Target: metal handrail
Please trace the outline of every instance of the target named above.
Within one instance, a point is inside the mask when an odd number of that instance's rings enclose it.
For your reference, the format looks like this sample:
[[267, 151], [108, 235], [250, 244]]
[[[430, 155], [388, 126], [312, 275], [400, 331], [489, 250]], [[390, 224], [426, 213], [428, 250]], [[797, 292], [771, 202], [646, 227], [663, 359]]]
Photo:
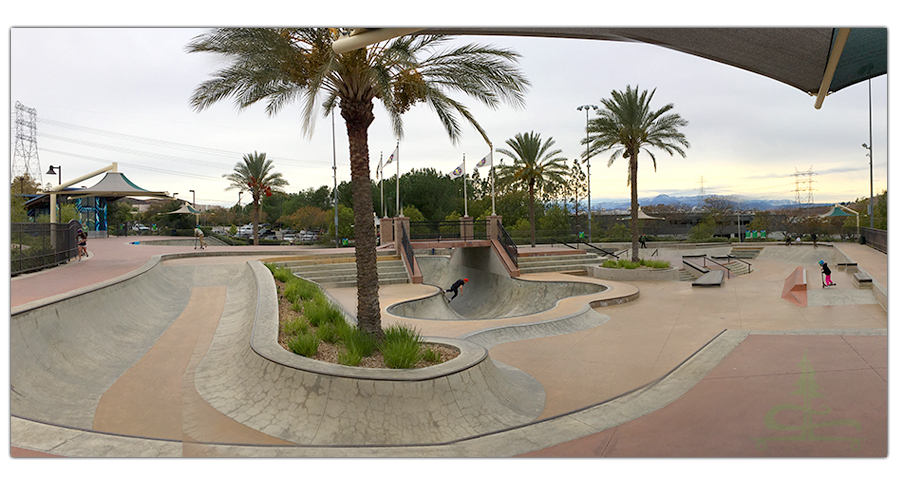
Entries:
[[[731, 276], [730, 269], [719, 263], [714, 260], [710, 260], [709, 262], [711, 262], [722, 267], [726, 272], [727, 276], [730, 280]], [[703, 257], [703, 261], [704, 267], [708, 268], [707, 263], [707, 257], [705, 256]]]
[[499, 241], [501, 246], [505, 251], [515, 266], [518, 267], [518, 252], [516, 244], [504, 228], [502, 224], [498, 224], [500, 231], [500, 236]]
[[408, 234], [404, 225], [401, 225], [402, 233], [401, 240], [401, 244], [402, 250], [406, 257], [406, 262], [409, 269], [409, 274], [411, 278], [414, 273], [415, 265], [414, 254]]

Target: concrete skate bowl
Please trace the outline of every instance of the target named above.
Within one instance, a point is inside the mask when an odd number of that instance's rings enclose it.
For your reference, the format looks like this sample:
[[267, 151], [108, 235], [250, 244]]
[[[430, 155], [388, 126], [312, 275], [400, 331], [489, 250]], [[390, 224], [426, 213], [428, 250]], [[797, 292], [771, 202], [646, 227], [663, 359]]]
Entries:
[[[278, 320], [277, 294], [271, 273], [260, 263], [184, 266], [159, 266], [162, 256], [124, 277], [79, 292], [14, 309], [11, 317], [11, 417], [85, 431], [177, 441], [247, 444], [264, 442], [239, 440], [222, 428], [208, 425], [210, 412], [227, 430], [238, 426], [285, 445], [320, 446], [351, 446], [446, 443], [533, 422], [543, 410], [545, 394], [540, 384], [526, 373], [493, 361], [481, 345], [459, 339], [425, 339], [457, 348], [461, 355], [449, 362], [419, 370], [376, 370], [333, 365], [293, 355], [277, 344]], [[183, 321], [182, 312], [191, 309], [192, 294], [215, 287], [222, 293], [222, 311], [207, 342], [187, 345], [188, 370], [178, 373], [179, 395], [171, 408], [150, 408], [138, 418], [136, 427], [98, 428], [95, 424], [107, 393], [170, 334], [173, 322]], [[143, 432], [142, 420], [176, 419], [169, 434]], [[141, 399], [155, 388], [141, 387], [134, 399]]]
[[[608, 287], [598, 283], [575, 281], [533, 281], [509, 277], [490, 247], [458, 248], [450, 258], [435, 256], [418, 256], [417, 260], [422, 271], [424, 283], [438, 288], [435, 293], [429, 296], [392, 305], [386, 310], [391, 314], [401, 317], [416, 319], [455, 320], [490, 319], [515, 317], [535, 314], [553, 309], [560, 300], [570, 297], [597, 294], [607, 291]], [[452, 297], [452, 293], [443, 294], [459, 278], [468, 278], [468, 282], [457, 297], [448, 303], [446, 299]]]

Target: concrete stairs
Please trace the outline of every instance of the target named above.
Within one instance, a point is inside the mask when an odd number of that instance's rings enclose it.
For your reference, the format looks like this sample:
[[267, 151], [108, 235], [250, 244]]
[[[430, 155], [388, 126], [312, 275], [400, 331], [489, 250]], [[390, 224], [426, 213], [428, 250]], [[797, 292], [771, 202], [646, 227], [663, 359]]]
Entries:
[[751, 272], [750, 266], [746, 263], [738, 261], [733, 261], [730, 263], [723, 263], [724, 267], [728, 268], [732, 275], [742, 275], [747, 274]]
[[593, 253], [588, 253], [584, 254], [556, 255], [519, 256], [518, 263], [519, 270], [521, 274], [529, 273], [556, 272], [579, 275], [587, 275], [587, 266], [600, 265], [605, 259]]
[[685, 269], [680, 269], [679, 272], [678, 281], [688, 282], [692, 282], [696, 280], [697, 278], [687, 270]]
[[[356, 287], [356, 265], [355, 258], [351, 256], [333, 257], [322, 255], [311, 255], [295, 259], [276, 262], [276, 264], [290, 269], [293, 274], [326, 287]], [[409, 283], [409, 278], [404, 264], [400, 256], [392, 254], [379, 254], [377, 258], [377, 266], [380, 285]]]
[[738, 258], [745, 259], [752, 259], [756, 257], [763, 249], [763, 247], [745, 247], [735, 247], [731, 249], [730, 255]]

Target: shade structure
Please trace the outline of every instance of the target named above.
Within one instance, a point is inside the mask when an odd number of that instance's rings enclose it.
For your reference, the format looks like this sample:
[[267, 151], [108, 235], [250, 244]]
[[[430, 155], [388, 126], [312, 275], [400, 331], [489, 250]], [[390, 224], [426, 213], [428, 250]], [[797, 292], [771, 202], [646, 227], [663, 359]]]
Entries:
[[857, 215], [859, 214], [849, 213], [843, 209], [847, 208], [839, 205], [835, 205], [825, 214], [820, 215], [819, 217], [833, 217], [850, 216]]
[[196, 209], [189, 204], [185, 202], [180, 208], [174, 211], [166, 212], [163, 214], [193, 214], [197, 215], [202, 213], [201, 211]]
[[[638, 209], [638, 220], [665, 220], [664, 218], [660, 217], [651, 216], [644, 213], [640, 207]], [[622, 220], [631, 220], [630, 214], [629, 216], [622, 218]]]
[[[418, 33], [458, 35], [492, 35], [564, 38], [647, 43], [694, 55], [750, 71], [776, 80], [813, 95], [819, 95], [818, 108], [824, 95], [887, 73], [887, 28], [863, 28], [841, 29], [829, 27], [788, 28], [784, 27], [700, 28], [557, 27], [476, 26], [472, 27], [437, 27], [422, 29]], [[376, 28], [359, 30], [349, 37], [359, 36], [363, 46], [399, 35], [396, 30]], [[334, 49], [340, 50], [337, 41]]]
[[70, 198], [97, 197], [112, 199], [130, 197], [147, 197], [162, 198], [170, 196], [165, 192], [147, 190], [138, 186], [128, 179], [124, 174], [117, 172], [107, 172], [101, 180], [91, 187], [75, 189], [69, 188], [63, 192]]

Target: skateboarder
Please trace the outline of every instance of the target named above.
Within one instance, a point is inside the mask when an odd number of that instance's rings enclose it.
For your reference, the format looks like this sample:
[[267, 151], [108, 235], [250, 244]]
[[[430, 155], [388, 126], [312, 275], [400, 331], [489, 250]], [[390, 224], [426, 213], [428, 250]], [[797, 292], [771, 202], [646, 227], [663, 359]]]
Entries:
[[204, 239], [204, 234], [198, 225], [195, 228], [194, 234], [197, 239], [195, 242], [195, 250], [197, 247], [198, 242], [200, 249], [204, 249], [206, 246]]
[[463, 286], [468, 282], [468, 278], [464, 278], [456, 281], [450, 288], [445, 291], [445, 293], [452, 292], [455, 294], [447, 301], [449, 302], [453, 300], [460, 293]]
[[821, 271], [824, 277], [823, 288], [827, 286], [834, 286], [837, 284], [831, 281], [831, 271], [827, 264], [824, 260], [820, 260], [819, 264], [821, 267]]

